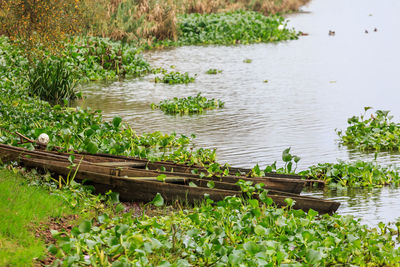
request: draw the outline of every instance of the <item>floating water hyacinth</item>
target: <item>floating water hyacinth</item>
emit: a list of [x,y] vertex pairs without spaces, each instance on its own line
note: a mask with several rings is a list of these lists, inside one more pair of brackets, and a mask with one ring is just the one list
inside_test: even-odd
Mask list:
[[224,103],[220,100],[212,99],[208,99],[199,93],[197,96],[191,96],[184,98],[178,98],[176,97],[170,100],[165,100],[161,101],[158,105],[151,104],[152,109],[160,108],[164,113],[169,114],[178,114],[182,115],[187,114],[200,114],[207,110],[222,108],[224,107]]

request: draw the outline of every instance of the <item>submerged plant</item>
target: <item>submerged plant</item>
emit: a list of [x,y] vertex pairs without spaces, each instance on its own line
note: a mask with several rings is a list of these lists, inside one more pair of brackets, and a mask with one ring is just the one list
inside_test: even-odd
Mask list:
[[371,109],[371,107],[364,107],[364,113],[360,116],[354,116],[348,119],[348,126],[345,132],[339,130],[337,133],[340,139],[341,144],[355,147],[361,150],[374,150],[378,151],[385,150],[400,150],[400,124],[391,121],[393,117],[389,115],[390,111],[379,110],[367,117],[367,111]]
[[171,100],[165,100],[161,101],[158,105],[153,104],[151,105],[152,109],[158,108],[162,110],[165,114],[178,114],[182,115],[187,114],[198,114],[202,113],[206,110],[216,109],[224,107],[224,103],[220,100],[212,99],[208,99],[200,94],[198,92],[197,96],[191,96],[184,98],[178,98],[176,97]]
[[170,84],[187,84],[195,81],[195,77],[190,76],[188,72],[183,73],[172,71],[173,72],[166,73],[165,72],[163,77],[160,77],[156,76],[155,78],[155,82],[158,83],[160,82]]

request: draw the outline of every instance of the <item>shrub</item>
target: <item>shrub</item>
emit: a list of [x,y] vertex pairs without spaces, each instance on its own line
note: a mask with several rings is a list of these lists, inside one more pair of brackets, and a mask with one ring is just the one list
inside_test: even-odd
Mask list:
[[75,91],[76,81],[74,73],[62,60],[46,60],[44,61],[39,61],[29,73],[28,75],[29,91],[31,95],[38,96],[40,99],[51,102],[56,103],[60,102],[65,99],[69,100],[74,99],[78,96]]

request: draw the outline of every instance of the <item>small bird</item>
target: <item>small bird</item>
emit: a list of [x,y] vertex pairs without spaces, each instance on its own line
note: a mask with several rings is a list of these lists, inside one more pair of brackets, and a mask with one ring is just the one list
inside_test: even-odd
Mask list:
[[368,30],[365,30],[365,33],[368,34]]
[[378,31],[377,28],[374,28],[374,32],[377,32]]
[[334,36],[335,35],[335,31],[331,31],[330,29],[329,33],[329,36]]

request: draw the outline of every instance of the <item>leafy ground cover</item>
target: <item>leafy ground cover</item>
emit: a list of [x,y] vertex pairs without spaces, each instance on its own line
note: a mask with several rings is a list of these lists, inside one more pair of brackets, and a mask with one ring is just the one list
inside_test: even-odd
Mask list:
[[390,111],[378,110],[373,114],[367,115],[367,111],[371,109],[371,107],[364,107],[365,113],[359,116],[354,116],[348,119],[348,126],[344,133],[342,130],[337,131],[340,139],[340,143],[351,147],[355,147],[361,150],[374,150],[379,151],[383,150],[396,151],[400,150],[400,124],[392,121],[393,117],[389,115]]
[[[318,216],[317,212],[311,210],[307,213],[287,208],[283,209],[274,207],[266,194],[262,192],[259,200],[253,199],[244,200],[237,197],[229,197],[217,203],[207,200],[202,204],[191,209],[179,209],[165,215],[133,217],[129,212],[119,216],[113,216],[109,214],[103,214],[92,220],[85,221],[68,232],[53,231],[53,235],[59,240],[56,246],[51,246],[51,251],[65,264],[115,266],[230,266],[271,266],[282,265],[286,266],[335,265],[386,265],[397,264],[400,259],[400,250],[395,247],[394,239],[398,233],[396,228],[392,229],[381,223],[379,229],[369,229],[350,216]],[[154,204],[161,205],[162,199],[155,197]]]
[[284,18],[280,16],[265,16],[260,13],[249,11],[238,11],[212,14],[186,14],[179,17],[179,33],[177,41],[165,41],[160,44],[175,45],[219,44],[228,45],[241,43],[244,44],[266,42],[272,42],[296,39],[298,34],[295,30],[290,30],[283,26],[285,22]]
[[77,97],[75,87],[76,83],[92,80],[96,80],[115,79],[119,77],[137,77],[151,72],[150,66],[141,56],[138,50],[132,46],[126,45],[120,42],[112,42],[106,39],[100,38],[79,38],[71,39],[59,57],[48,55],[45,59],[29,61],[23,56],[24,54],[16,47],[10,44],[6,37],[0,37],[0,76],[7,82],[18,83],[18,90],[25,88],[27,94],[38,96],[44,100],[59,102],[65,99],[72,99]]
[[[90,187],[80,185],[75,183],[59,188],[51,180],[49,174],[41,175],[20,170],[24,173],[24,180],[9,171],[0,170],[1,210],[0,221],[1,245],[7,245],[7,250],[0,249],[1,259],[7,263],[17,263],[29,264],[34,256],[48,256],[43,262],[64,266],[78,265],[107,266],[207,266],[211,264],[217,266],[235,265],[252,266],[273,266],[277,265],[292,266],[331,265],[370,265],[374,266],[395,265],[400,259],[400,250],[396,245],[399,233],[400,223],[391,226],[380,223],[376,229],[369,228],[351,216],[327,215],[320,216],[317,212],[311,210],[307,213],[300,210],[293,210],[289,207],[295,203],[287,198],[288,207],[284,208],[275,207],[265,191],[256,186],[249,199],[232,196],[216,203],[206,198],[202,203],[193,207],[176,204],[175,208],[165,207],[161,196],[157,195],[151,203],[140,205],[118,202],[118,194],[110,192],[105,195],[93,195]],[[42,221],[51,216],[57,216],[71,210],[80,216],[79,220],[69,222],[68,229],[61,227],[58,222],[48,225]],[[44,231],[52,237],[46,239],[47,252],[43,240],[35,238],[26,229],[27,221],[40,222],[51,230]],[[14,246],[26,242],[25,253],[13,253]],[[16,239],[26,239],[27,235],[30,239],[16,243]],[[37,248],[34,244],[40,244],[39,250],[33,250]],[[35,251],[35,255],[29,253]]]
[[155,78],[155,82],[158,83],[160,82],[170,84],[187,84],[195,81],[195,77],[190,76],[188,72],[182,73],[176,71],[173,71],[169,72],[165,72],[162,77],[156,76]]
[[223,108],[225,104],[220,100],[212,99],[208,99],[199,93],[195,96],[191,96],[184,98],[178,98],[176,97],[170,100],[165,100],[161,101],[158,105],[153,104],[150,106],[154,109],[157,108],[161,109],[164,113],[169,114],[178,114],[182,115],[189,114],[198,114],[202,113],[206,110],[210,110],[214,109]]

